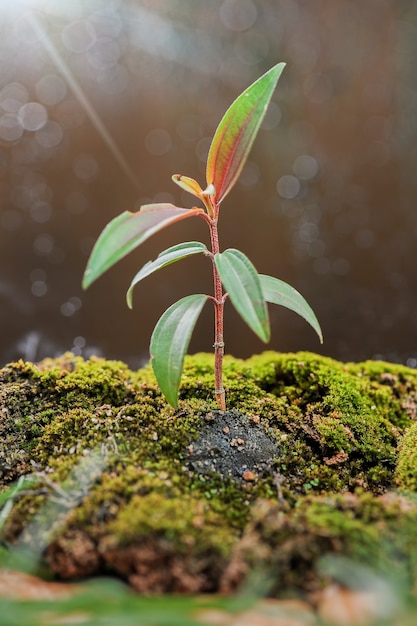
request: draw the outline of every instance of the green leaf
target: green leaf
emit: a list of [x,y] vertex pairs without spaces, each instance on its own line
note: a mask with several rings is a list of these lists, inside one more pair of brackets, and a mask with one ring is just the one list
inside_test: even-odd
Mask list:
[[178,390],[183,367],[184,357],[189,344],[192,332],[202,308],[209,297],[203,294],[195,294],[184,297],[168,308],[158,321],[152,334],[150,345],[151,361],[155,375],[161,390],[167,400],[172,406],[176,407],[178,400]]
[[136,284],[154,272],[170,264],[194,254],[207,252],[207,248],[202,242],[185,242],[171,247],[160,253],[156,259],[145,264],[134,277],[127,293],[127,303],[130,309],[132,307],[132,298],[133,290]]
[[215,260],[216,266],[223,284],[229,296],[232,303],[241,316],[248,325],[262,341],[267,342],[270,338],[270,327],[267,307],[263,292],[257,271],[249,259],[241,252],[235,249],[227,249],[226,251],[215,255]]
[[233,186],[241,172],[256,136],[279,78],[285,66],[285,63],[279,63],[272,68],[244,91],[231,105],[223,117],[216,131],[209,150],[206,173],[208,186],[213,184],[215,189],[215,203],[220,203]]
[[204,210],[199,208],[187,209],[177,207],[169,203],[143,205],[138,212],[125,212],[113,219],[104,229],[100,235],[91,253],[83,279],[83,288],[87,288],[108,269],[156,232],[173,223],[198,214],[204,214]]
[[323,342],[323,338],[321,328],[315,314],[303,296],[295,289],[283,281],[269,275],[259,275],[264,296],[266,301],[275,304],[283,306],[295,312],[305,319],[312,327],[318,335],[321,343]]

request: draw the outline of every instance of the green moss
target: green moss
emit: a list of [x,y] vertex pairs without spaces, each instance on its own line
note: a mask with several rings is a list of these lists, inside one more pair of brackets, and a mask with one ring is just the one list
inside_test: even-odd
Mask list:
[[399,444],[399,451],[397,464],[395,472],[395,483],[399,488],[407,491],[416,492],[417,490],[417,422],[414,422],[406,431]]
[[179,500],[169,499],[154,491],[142,496],[134,496],[127,506],[119,514],[116,521],[110,525],[109,531],[113,536],[113,542],[122,545],[128,545],[151,537],[165,539],[175,544],[178,550],[189,552],[192,547],[197,555],[212,550],[224,556],[229,556],[231,549],[238,537],[237,531],[227,527],[224,522],[224,511],[214,511],[207,501],[186,495]]
[[[13,543],[33,518],[41,521],[37,533],[52,525],[55,530],[46,553],[53,554],[55,542],[79,532],[89,537],[100,552],[108,544],[123,546],[156,538],[184,554],[189,551],[199,557],[211,550],[223,559],[230,558],[246,531],[259,501],[265,501],[293,538],[297,528],[309,527],[319,543],[311,543],[314,554],[341,544],[345,553],[358,556],[361,550],[341,537],[363,537],[363,551],[377,552],[378,521],[388,513],[373,502],[393,486],[416,492],[416,418],[417,374],[410,368],[382,363],[345,364],[310,353],[286,354],[267,352],[244,361],[227,356],[223,365],[231,428],[238,434],[229,434],[229,421],[217,432],[220,417],[213,409],[213,355],[202,354],[186,357],[178,410],[168,406],[157,387],[150,366],[133,373],[122,363],[95,358],[87,361],[69,354],[36,365],[19,361],[0,370],[0,486],[35,470],[39,480],[32,492],[17,499],[2,532],[6,540]],[[354,511],[338,504],[338,495],[359,489],[366,492]],[[262,522],[262,542],[272,550],[283,543],[283,536]]]
[[[311,591],[322,586],[321,561],[328,555],[342,555],[350,560],[352,564],[365,565],[381,576],[408,584],[417,578],[417,560],[414,548],[417,542],[416,505],[394,494],[374,497],[369,493],[359,494],[339,494],[332,496],[303,496],[292,510],[285,512],[277,505],[268,501],[261,501],[254,507],[252,516],[240,545],[236,551],[235,560],[244,561],[247,567],[270,573],[273,594],[279,593],[280,588],[300,588],[300,580]],[[307,582],[303,576],[308,572]]]

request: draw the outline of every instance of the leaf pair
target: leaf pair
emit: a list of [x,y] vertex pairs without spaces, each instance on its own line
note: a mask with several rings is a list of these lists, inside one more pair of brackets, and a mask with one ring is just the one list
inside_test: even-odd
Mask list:
[[[259,274],[249,259],[237,249],[229,249],[214,256],[214,260],[223,284],[233,305],[247,324],[263,342],[268,342],[270,337],[270,327],[267,306],[267,302],[284,306],[294,311],[311,324],[322,342],[321,329],[314,313],[304,298],[296,290],[286,283],[273,277]],[[193,330],[203,307],[210,296],[203,294],[193,294],[185,297],[173,304],[161,317],[156,325],[151,338],[150,351],[154,371],[160,387],[166,398],[173,406],[177,406],[179,385],[183,367],[184,358],[187,351]],[[129,292],[138,281],[153,272],[188,255],[206,251],[205,245],[198,242],[190,242],[167,249],[156,260],[145,265],[133,280]]]

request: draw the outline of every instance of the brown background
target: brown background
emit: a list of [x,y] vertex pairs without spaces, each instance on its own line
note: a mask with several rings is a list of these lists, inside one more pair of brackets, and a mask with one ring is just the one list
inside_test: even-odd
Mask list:
[[[417,87],[415,77],[417,14],[415,2],[403,0],[153,0],[37,1],[26,11],[20,3],[0,9],[0,364],[20,356],[35,360],[71,349],[87,356],[92,353],[125,360],[134,367],[146,361],[150,334],[158,317],[172,302],[189,293],[211,291],[210,265],[205,258],[193,257],[161,271],[136,288],[133,312],[126,308],[125,292],[135,271],[165,248],[183,240],[208,240],[202,220],[188,220],[157,234],[84,293],[79,286],[90,249],[105,223],[124,210],[137,210],[142,203],[159,200],[190,207],[193,201],[170,181],[173,172],[193,176],[204,184],[205,158],[211,137],[225,109],[242,90],[277,61],[288,62],[241,180],[222,205],[220,229],[221,247],[238,247],[250,257],[259,271],[287,280],[307,298],[321,322],[326,342],[321,347],[313,331],[300,317],[279,307],[271,307],[272,339],[269,348],[285,351],[307,349],[350,361],[378,357],[417,365],[416,190]],[[226,351],[242,358],[265,348],[229,306],[226,311]],[[207,305],[193,335],[190,351],[212,350],[212,310]]]

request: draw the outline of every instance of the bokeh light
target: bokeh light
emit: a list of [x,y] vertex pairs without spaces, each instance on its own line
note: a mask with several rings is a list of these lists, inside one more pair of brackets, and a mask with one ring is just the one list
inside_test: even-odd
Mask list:
[[[302,320],[271,308],[273,332],[272,348],[321,350],[339,358],[355,359],[381,356],[417,366],[417,278],[414,270],[417,229],[416,196],[417,95],[414,68],[417,51],[417,10],[412,2],[386,0],[370,3],[309,3],[299,0],[213,0],[208,3],[185,3],[181,0],[19,0],[0,7],[2,34],[0,45],[0,237],[1,241],[0,314],[5,339],[0,347],[2,362],[22,355],[34,359],[69,349],[84,356],[95,352],[141,364],[147,359],[148,337],[159,314],[179,296],[212,287],[197,262],[180,264],[148,282],[149,296],[132,312],[125,309],[124,291],[140,265],[180,239],[203,238],[202,225],[184,224],[163,233],[105,276],[85,294],[81,292],[81,277],[90,250],[103,225],[124,210],[138,210],[143,202],[160,201],[189,206],[196,200],[170,183],[173,172],[192,176],[204,185],[206,157],[216,125],[235,96],[276,61],[288,63],[239,182],[223,203],[221,245],[242,247],[259,269],[294,284],[308,299],[322,322],[326,342],[321,348]],[[227,351],[244,357],[263,348],[255,337],[246,334],[231,310],[227,315]],[[211,350],[210,329],[197,328],[190,349]]]

